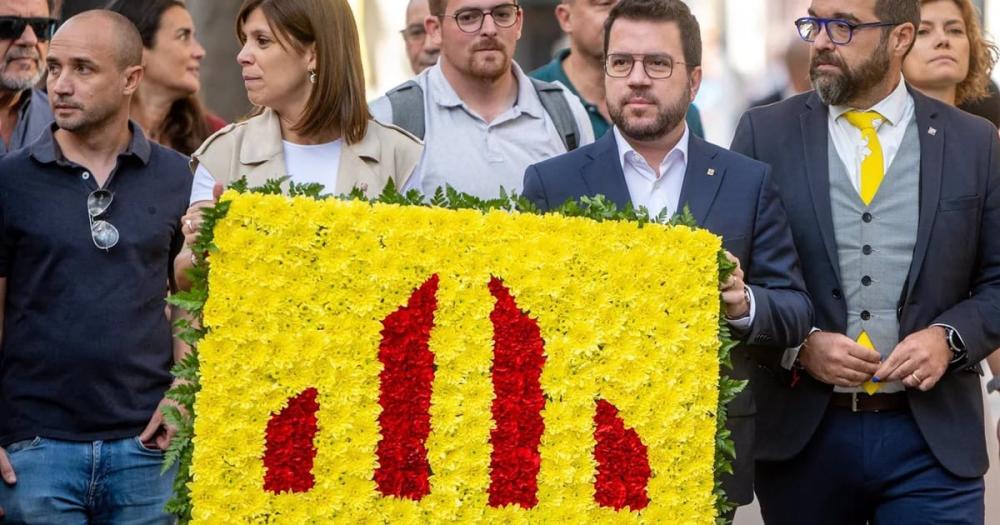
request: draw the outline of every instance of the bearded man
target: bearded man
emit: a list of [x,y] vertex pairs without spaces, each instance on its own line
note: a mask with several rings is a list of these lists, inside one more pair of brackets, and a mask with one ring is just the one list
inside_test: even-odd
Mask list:
[[800,37],[811,44],[811,78],[815,91],[746,113],[738,126],[732,149],[770,164],[788,214],[815,313],[814,327],[802,347],[787,350],[781,360],[756,370],[753,379],[758,411],[756,490],[767,524],[982,524],[984,520],[984,473],[988,467],[978,363],[1000,344],[1000,146],[996,129],[988,122],[921,95],[901,79],[901,63],[911,47],[920,18],[920,0],[812,0],[808,15],[795,22]]
[[58,22],[53,17],[54,0],[0,0],[0,83],[0,156],[29,144],[53,121],[53,115],[44,92],[35,88],[43,76],[48,43],[55,31]]
[[[623,0],[611,10],[604,25],[605,83],[609,113],[615,127],[594,144],[527,168],[523,195],[544,211],[555,208],[567,200],[601,194],[620,206],[644,207],[651,216],[671,216],[688,206],[698,224],[723,238],[723,246],[739,267],[720,292],[732,334],[744,344],[733,352],[733,377],[748,380],[757,354],[778,358],[786,347],[796,345],[807,335],[812,322],[812,309],[805,290],[788,222],[767,165],[717,147],[693,135],[684,117],[702,82],[700,25],[681,0]],[[736,445],[734,476],[723,479],[727,495],[738,505],[752,502],[754,417],[755,407],[749,388],[730,404],[727,423]]]
[[520,193],[523,172],[528,165],[593,142],[593,132],[586,111],[577,97],[560,85],[530,79],[512,59],[523,27],[523,12],[515,0],[430,0],[431,17],[426,19],[427,37],[441,50],[438,63],[371,104],[371,111],[377,120],[398,126],[426,141],[422,161],[407,184],[429,194],[446,185],[482,198],[496,198],[502,189]]

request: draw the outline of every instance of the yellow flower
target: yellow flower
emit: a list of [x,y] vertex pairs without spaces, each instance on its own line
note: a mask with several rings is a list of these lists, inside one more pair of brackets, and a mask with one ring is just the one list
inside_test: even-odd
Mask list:
[[[205,323],[212,330],[200,346],[203,390],[197,398],[192,493],[194,520],[204,523],[714,523],[713,471],[718,377],[718,238],[699,230],[550,216],[440,209],[228,193],[232,201],[228,216],[217,226]],[[413,290],[435,274],[440,278],[430,346],[435,366],[427,456],[431,466],[430,494],[418,501],[381,496],[374,481],[379,439],[382,320],[406,304]],[[494,298],[487,287],[492,276],[502,279],[520,309],[536,319],[545,345],[541,385],[546,397],[536,507],[489,507],[493,386],[492,379]],[[611,402],[647,447],[652,475],[648,485],[649,505],[639,513],[602,508],[595,503],[594,412],[597,398]],[[263,490],[265,429],[272,414],[278,413],[291,397],[312,386],[319,392],[318,432],[315,439],[314,487],[306,493],[273,494]]]

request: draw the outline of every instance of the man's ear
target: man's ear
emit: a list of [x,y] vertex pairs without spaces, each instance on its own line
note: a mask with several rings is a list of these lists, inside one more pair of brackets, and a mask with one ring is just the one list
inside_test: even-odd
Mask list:
[[561,1],[555,8],[555,16],[563,33],[569,34],[572,33],[572,14],[568,5]]
[[438,16],[432,15],[428,15],[424,21],[425,30],[428,38],[430,38],[432,42],[436,47],[441,48],[443,38],[442,31],[442,20]]
[[907,22],[895,28],[892,34],[892,45],[894,53],[901,56],[905,56],[911,48],[915,41],[916,29],[912,23]]
[[693,102],[696,97],[701,85],[703,73],[701,66],[695,66],[691,71],[689,75],[689,80],[691,91],[691,97],[689,102]]
[[131,66],[125,69],[124,73],[125,83],[123,90],[123,94],[127,96],[133,95],[137,90],[140,84],[144,74],[144,66]]

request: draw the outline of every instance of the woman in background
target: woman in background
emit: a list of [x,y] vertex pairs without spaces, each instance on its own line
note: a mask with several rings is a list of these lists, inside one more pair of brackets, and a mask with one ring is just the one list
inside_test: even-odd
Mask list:
[[143,41],[144,78],[137,93],[132,99],[131,116],[147,133],[150,139],[187,155],[192,154],[210,135],[224,126],[225,122],[205,111],[197,96],[200,86],[200,64],[205,55],[205,50],[196,38],[193,20],[182,0],[113,0],[107,9],[120,13],[135,24]]

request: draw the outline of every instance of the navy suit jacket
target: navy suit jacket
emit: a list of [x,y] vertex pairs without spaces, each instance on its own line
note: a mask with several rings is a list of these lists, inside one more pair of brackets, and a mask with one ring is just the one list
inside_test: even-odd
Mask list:
[[[756,311],[754,322],[748,333],[739,335],[754,351],[779,356],[785,347],[799,344],[809,332],[812,320],[812,308],[806,294],[797,256],[784,210],[770,179],[768,166],[711,144],[690,134],[686,170],[680,198],[680,208],[689,207],[699,225],[722,237],[724,247],[740,260],[746,281],[753,291]],[[601,194],[622,208],[631,203],[614,134],[608,133],[595,143],[528,167],[525,175],[523,195],[545,212],[568,201]],[[735,476],[724,480],[726,492],[732,501],[745,505],[752,500],[754,415],[753,397],[749,388],[729,405],[729,424],[736,446]],[[749,379],[751,369],[755,367],[745,346],[733,352],[733,378]]]
[[[988,467],[978,362],[1000,345],[1000,144],[996,128],[987,121],[912,91],[920,143],[920,200],[916,245],[907,276],[897,308],[901,338],[939,322],[957,328],[968,349],[969,365],[950,372],[929,392],[907,390],[912,413],[931,450],[944,467],[959,477],[979,477]],[[831,209],[828,157],[828,109],[812,91],[769,106],[749,110],[741,119],[731,149],[770,164],[774,178],[788,213],[806,281],[815,308],[816,328],[845,333],[848,313],[841,289],[840,269]],[[795,388],[759,367],[754,376],[758,410],[758,459],[783,461],[798,455],[815,432],[829,404],[832,387],[805,374]]]

